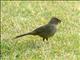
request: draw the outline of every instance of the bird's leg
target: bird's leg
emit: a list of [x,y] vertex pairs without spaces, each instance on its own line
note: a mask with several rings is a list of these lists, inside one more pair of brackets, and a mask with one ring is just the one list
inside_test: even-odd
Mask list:
[[45,39],[48,41],[48,38]]
[[43,38],[43,42],[45,39],[46,38]]

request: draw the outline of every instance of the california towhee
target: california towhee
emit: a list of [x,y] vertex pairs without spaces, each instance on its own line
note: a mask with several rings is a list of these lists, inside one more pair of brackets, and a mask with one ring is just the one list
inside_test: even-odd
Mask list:
[[54,35],[56,31],[56,25],[62,21],[55,17],[52,17],[50,21],[48,22],[49,23],[36,29],[31,32],[20,35],[15,37],[15,39],[23,36],[30,35],[37,35],[43,38],[43,42],[45,39],[48,40],[48,38]]

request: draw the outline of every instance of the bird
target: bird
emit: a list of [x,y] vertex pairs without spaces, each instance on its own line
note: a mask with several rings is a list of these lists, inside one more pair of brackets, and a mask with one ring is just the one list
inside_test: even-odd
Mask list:
[[57,29],[56,25],[57,26],[60,22],[61,24],[61,20],[55,17],[52,17],[50,21],[46,24],[37,28],[30,32],[19,35],[15,37],[15,39],[19,38],[23,36],[30,35],[35,35],[33,36],[37,35],[43,38],[43,41],[46,40],[48,41],[48,38],[52,36],[56,33]]

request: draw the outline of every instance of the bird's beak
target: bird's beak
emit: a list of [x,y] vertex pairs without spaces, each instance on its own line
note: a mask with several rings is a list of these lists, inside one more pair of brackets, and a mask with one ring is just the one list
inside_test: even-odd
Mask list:
[[61,23],[61,20],[59,20],[59,23]]

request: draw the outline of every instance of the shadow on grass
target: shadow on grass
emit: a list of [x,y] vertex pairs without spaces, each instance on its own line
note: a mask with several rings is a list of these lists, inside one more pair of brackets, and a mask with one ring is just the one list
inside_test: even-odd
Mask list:
[[40,40],[41,41],[37,40],[23,40],[19,41],[20,40],[16,41],[16,44],[14,45],[15,49],[14,47],[14,52],[17,52],[15,56],[18,57],[22,55],[20,54],[29,54],[27,53],[31,54],[33,51],[37,51],[38,50],[43,46],[44,42]]

